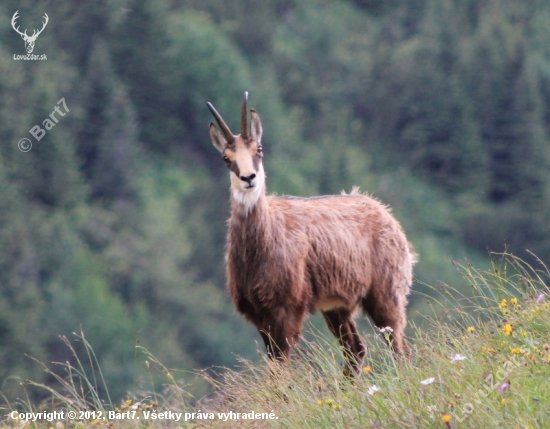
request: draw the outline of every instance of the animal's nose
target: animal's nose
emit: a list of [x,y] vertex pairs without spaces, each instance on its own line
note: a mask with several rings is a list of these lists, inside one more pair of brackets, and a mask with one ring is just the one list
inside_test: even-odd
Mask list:
[[249,183],[257,176],[255,175],[257,174],[253,173],[247,176],[240,176],[240,178],[241,180],[246,182]]

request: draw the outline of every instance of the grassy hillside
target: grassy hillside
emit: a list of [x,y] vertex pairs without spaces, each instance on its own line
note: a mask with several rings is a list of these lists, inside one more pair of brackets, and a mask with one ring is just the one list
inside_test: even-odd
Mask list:
[[[546,286],[550,273],[544,266],[535,270],[511,255],[494,255],[492,267],[487,271],[477,269],[469,264],[457,267],[473,292],[472,297],[466,298],[450,285],[442,287],[438,299],[432,298],[429,303],[437,317],[425,316],[430,319],[429,328],[413,328],[411,357],[406,358],[393,356],[384,341],[384,332],[366,336],[369,348],[361,376],[352,382],[343,376],[339,349],[319,334],[311,341],[303,342],[298,353],[283,366],[267,361],[256,364],[243,359],[238,371],[225,368],[217,368],[196,374],[197,380],[210,382],[215,393],[203,398],[193,398],[188,385],[181,383],[179,371],[165,367],[146,351],[139,349],[136,354],[136,365],[140,367],[140,376],[133,394],[120,403],[106,404],[97,399],[97,385],[102,383],[99,368],[93,373],[83,374],[80,367],[71,368],[66,364],[50,368],[62,384],[57,390],[48,389],[52,398],[38,406],[22,401],[7,408],[5,412],[75,411],[97,412],[88,415],[77,427],[105,427],[115,422],[117,427],[163,427],[174,424],[191,428],[209,427],[354,428],[374,427],[389,428],[466,428],[477,427],[546,428],[550,423],[550,392],[546,386],[550,377],[550,299]],[[165,384],[161,391],[145,390],[150,377],[162,376]],[[8,427],[18,427],[22,422],[8,418],[3,423]],[[29,383],[27,389],[46,387]],[[50,423],[38,421],[37,426],[46,427]],[[213,378],[212,370],[220,377]]]

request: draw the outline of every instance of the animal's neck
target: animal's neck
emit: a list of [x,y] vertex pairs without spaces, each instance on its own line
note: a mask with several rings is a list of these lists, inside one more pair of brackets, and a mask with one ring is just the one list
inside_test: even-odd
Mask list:
[[270,233],[269,212],[267,201],[265,194],[265,189],[261,189],[254,201],[250,196],[254,193],[250,193],[243,195],[239,195],[238,191],[232,190],[232,213],[230,221],[230,227],[232,231],[236,236],[235,239],[242,241],[258,244],[259,241],[268,239]]
[[229,287],[245,291],[259,284],[261,275],[264,275],[262,267],[269,258],[272,239],[271,226],[267,201],[264,192],[250,210],[245,210],[242,204],[232,198],[232,212],[229,224],[227,246],[227,260],[229,276]]

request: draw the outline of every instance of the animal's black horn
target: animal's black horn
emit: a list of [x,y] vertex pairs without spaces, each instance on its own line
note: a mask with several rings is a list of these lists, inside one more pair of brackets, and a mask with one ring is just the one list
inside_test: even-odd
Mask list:
[[228,144],[230,144],[234,142],[234,137],[231,131],[221,116],[210,102],[206,102],[209,109],[218,123],[226,139]]
[[245,140],[249,139],[248,138],[248,134],[247,117],[247,108],[248,92],[245,92],[244,95],[242,107],[241,120],[241,137]]

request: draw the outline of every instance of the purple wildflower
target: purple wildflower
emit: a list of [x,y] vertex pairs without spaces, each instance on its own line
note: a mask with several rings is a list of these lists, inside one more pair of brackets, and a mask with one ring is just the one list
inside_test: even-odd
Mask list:
[[510,384],[506,382],[504,383],[500,386],[498,390],[500,391],[498,392],[502,394],[505,390],[509,388]]

